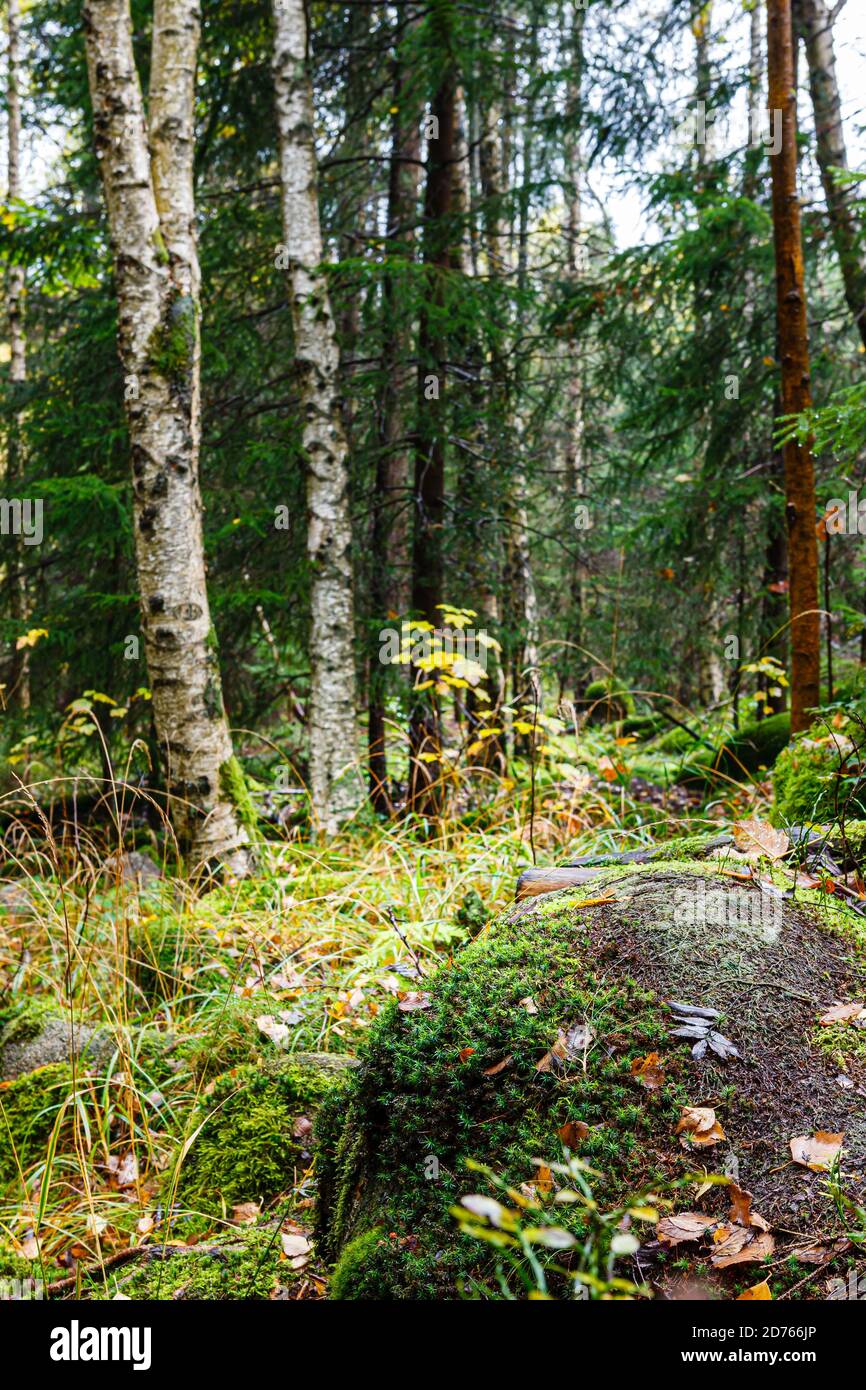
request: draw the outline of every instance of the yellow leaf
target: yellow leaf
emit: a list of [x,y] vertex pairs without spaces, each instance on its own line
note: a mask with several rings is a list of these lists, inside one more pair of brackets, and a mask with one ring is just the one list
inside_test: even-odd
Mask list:
[[763,1281],[753,1286],[752,1286],[739,1295],[736,1301],[745,1301],[772,1300],[772,1295],[767,1281]]

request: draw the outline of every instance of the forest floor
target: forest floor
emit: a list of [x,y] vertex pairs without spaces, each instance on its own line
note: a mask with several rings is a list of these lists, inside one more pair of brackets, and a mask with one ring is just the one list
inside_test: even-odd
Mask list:
[[[297,1121],[291,1183],[274,1182],[261,1200],[198,1206],[170,1176],[199,1143],[201,1107],[223,1073],[285,1054],[350,1058],[388,1000],[411,998],[420,973],[428,975],[513,902],[516,879],[531,864],[556,864],[573,855],[643,849],[678,835],[728,828],[733,821],[767,815],[770,783],[731,784],[707,799],[673,784],[667,792],[635,772],[633,742],[601,729],[590,733],[580,767],[554,757],[474,808],[466,792],[454,815],[437,828],[380,824],[348,829],[325,847],[297,838],[262,842],[258,876],[199,891],[159,868],[159,846],[124,828],[77,827],[74,844],[8,828],[0,905],[0,1103],[11,1098],[19,1076],[35,1066],[51,1085],[35,1097],[36,1113],[26,1144],[0,1146],[0,1250],[7,1272],[41,1279],[56,1296],[141,1296],[150,1268],[172,1269],[167,1297],[208,1296],[183,1277],[185,1251],[212,1249],[218,1262],[230,1258],[238,1229],[254,1226],[263,1233],[259,1257],[241,1270],[252,1296],[311,1298],[326,1296],[327,1274],[309,1238],[315,1194],[315,1155],[305,1115]],[[25,1051],[50,1014],[65,1020],[61,1046],[35,1059]],[[70,1030],[87,1062],[68,1075],[57,1070],[68,1056]]]

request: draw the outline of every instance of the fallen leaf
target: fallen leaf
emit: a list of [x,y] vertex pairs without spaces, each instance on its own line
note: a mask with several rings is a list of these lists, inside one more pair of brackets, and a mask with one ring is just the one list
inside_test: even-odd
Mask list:
[[841,1150],[844,1133],[833,1133],[818,1131],[812,1136],[802,1136],[794,1138],[790,1141],[791,1154],[794,1162],[816,1172],[827,1171]]
[[259,1203],[252,1201],[248,1201],[236,1204],[232,1207],[232,1221],[237,1224],[245,1225],[250,1224],[258,1218],[261,1210]]
[[837,1003],[818,1019],[819,1024],[824,1026],[851,1021],[857,1018],[864,1013],[864,1005],[862,1001],[848,1003]]
[[286,1024],[279,1022],[271,1015],[262,1015],[255,1019],[256,1025],[261,1033],[281,1049],[287,1049],[290,1038],[290,1029]]
[[497,1063],[484,1070],[482,1074],[485,1076],[493,1076],[497,1075],[510,1065],[513,1060],[513,1055],[508,1055]]
[[683,1212],[670,1216],[664,1217],[657,1223],[656,1234],[660,1242],[666,1246],[674,1246],[682,1242],[699,1240],[709,1227],[715,1224],[717,1218],[693,1212]]
[[752,1286],[739,1295],[736,1301],[761,1301],[772,1300],[772,1295],[767,1281],[764,1281]]
[[462,1063],[468,1062],[469,1057],[474,1054],[475,1050],[474,1048],[467,1046],[460,1050],[458,1056],[458,1060]]
[[653,1052],[642,1058],[636,1059],[631,1063],[631,1073],[647,1090],[652,1091],[658,1090],[664,1083],[664,1069],[660,1062],[659,1053]]
[[751,818],[733,823],[732,829],[735,845],[750,858],[757,858],[763,855],[774,861],[784,858],[790,849],[790,841],[786,832],[756,818]]
[[563,1144],[570,1149],[576,1148],[579,1142],[587,1137],[590,1128],[582,1121],[571,1121],[559,1128],[558,1135]]
[[735,1183],[730,1186],[731,1203],[730,1218],[733,1222],[747,1227],[751,1226],[751,1212],[752,1194],[739,1188]]
[[538,1008],[531,996],[527,996],[519,1001],[520,1006],[525,1009],[528,1014],[535,1015],[538,1013]]
[[294,1138],[300,1140],[306,1140],[312,1133],[313,1125],[308,1117],[301,1115],[293,1120],[292,1133]]
[[682,1136],[680,1141],[683,1147],[688,1148],[692,1146],[703,1147],[716,1144],[725,1138],[724,1130],[716,1119],[714,1109],[707,1107],[692,1107],[684,1106],[675,1133]]
[[130,1150],[124,1156],[117,1170],[117,1180],[119,1188],[126,1188],[135,1185],[138,1179],[138,1167],[135,1154]]
[[283,1253],[291,1259],[308,1255],[311,1249],[310,1241],[304,1235],[282,1233],[280,1239]]
[[139,1234],[146,1235],[150,1233],[155,1228],[155,1222],[154,1217],[148,1214],[143,1217],[138,1221],[136,1229]]
[[726,1268],[732,1265],[762,1260],[774,1252],[775,1244],[773,1236],[767,1231],[761,1231],[756,1235],[752,1235],[742,1227],[730,1228],[731,1234],[720,1242],[711,1256],[711,1263],[718,1268]]
[[399,1001],[398,1006],[399,1011],[408,1012],[427,1009],[431,1007],[432,1001],[432,997],[428,992],[420,991],[410,991]]
[[553,1190],[553,1180],[551,1168],[544,1164],[539,1164],[537,1176],[535,1185],[538,1192],[543,1195],[547,1195]]

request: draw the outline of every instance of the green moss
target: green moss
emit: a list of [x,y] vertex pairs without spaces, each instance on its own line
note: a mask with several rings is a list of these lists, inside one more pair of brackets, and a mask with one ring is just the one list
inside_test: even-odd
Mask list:
[[292,1186],[298,1164],[305,1167],[310,1159],[303,1157],[310,1144],[309,1135],[294,1136],[295,1122],[310,1115],[333,1083],[329,1077],[313,1069],[302,1069],[282,1060],[266,1066],[243,1065],[218,1078],[210,1095],[204,1098],[187,1125],[185,1133],[192,1138],[167,1182],[182,1207],[195,1212],[220,1214],[236,1203],[248,1200],[267,1201]]
[[242,769],[236,757],[232,755],[219,769],[219,782],[222,793],[233,805],[241,823],[250,833],[257,833],[258,815]]
[[[646,1142],[656,1126],[672,1127],[678,1091],[673,1079],[665,1094],[646,1105],[631,1076],[630,1062],[662,1044],[666,1023],[651,994],[628,979],[609,983],[593,973],[586,922],[566,894],[496,926],[430,981],[431,1008],[406,1014],[392,1004],[371,1031],[360,1067],[337,1102],[326,1101],[319,1118],[319,1230],[327,1257],[339,1261],[332,1294],[350,1298],[450,1296],[487,1256],[456,1230],[447,1210],[468,1187],[463,1159],[492,1163],[515,1187],[534,1179],[533,1157],[561,1157],[558,1128],[573,1119],[594,1126],[580,1154],[611,1173],[610,1191],[646,1179]],[[585,1071],[579,1061],[539,1072],[537,1065],[557,1040],[558,1032],[584,1019],[601,1042]],[[606,1049],[602,1040],[616,1035],[617,1047]],[[570,1211],[562,1217],[580,1224],[581,1216]],[[536,1013],[520,1003],[531,997]]]
[[154,330],[148,343],[148,358],[153,368],[162,376],[179,385],[185,384],[192,370],[195,355],[197,336],[197,312],[194,300],[189,296],[177,295],[172,300],[163,319]]
[[92,1280],[84,1292],[88,1298],[111,1299],[119,1292],[135,1301],[213,1300],[269,1300],[280,1283],[290,1283],[297,1277],[287,1262],[282,1260],[278,1233],[270,1225],[237,1230],[194,1247],[155,1247],[150,1258],[131,1273],[122,1270],[103,1281]]
[[10,1082],[0,1083],[0,1188],[17,1180],[44,1154],[59,1114],[72,1089],[72,1070],[67,1063],[55,1063],[38,1069]]
[[616,722],[634,714],[635,706],[627,687],[616,676],[592,681],[585,690],[582,703],[589,706],[589,720],[594,723]]
[[423,1258],[419,1258],[410,1237],[401,1239],[395,1232],[389,1233],[377,1226],[352,1240],[345,1247],[332,1273],[328,1294],[332,1300],[393,1301],[423,1297],[425,1271]]
[[843,812],[846,818],[861,819],[866,815],[866,789],[858,776],[848,770],[850,764],[856,769],[859,763],[854,744],[846,729],[829,729],[825,721],[818,721],[804,734],[797,737],[779,756],[773,772],[774,819],[781,824],[837,820]]
[[0,1011],[0,1057],[4,1048],[9,1044],[26,1042],[38,1036],[48,1020],[56,1017],[58,1012],[57,1004],[52,1000],[37,996],[24,999]]
[[153,239],[157,254],[157,258],[160,263],[166,266],[169,262],[169,257],[165,242],[160,229],[156,228],[153,233]]

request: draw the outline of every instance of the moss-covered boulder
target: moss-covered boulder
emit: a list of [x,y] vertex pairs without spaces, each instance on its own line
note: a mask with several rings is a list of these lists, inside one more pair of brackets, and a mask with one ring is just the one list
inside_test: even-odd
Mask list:
[[861,756],[857,731],[846,724],[836,730],[826,721],[818,721],[804,734],[797,736],[780,754],[773,769],[774,819],[780,824],[866,819],[866,779],[860,774]]
[[322,1054],[305,1054],[299,1057],[274,1060],[262,1065],[246,1064],[224,1073],[213,1082],[179,1135],[179,1156],[166,1180],[166,1195],[182,1212],[223,1216],[235,1203],[269,1200],[292,1187],[311,1161],[313,1140],[312,1119],[323,1098],[352,1065],[346,1060]]
[[[592,884],[592,907],[584,887],[532,900],[508,914],[399,1005],[395,1002],[376,1024],[345,1094],[324,1106],[318,1121],[320,1193],[318,1218],[323,1251],[335,1265],[331,1293],[342,1298],[450,1298],[476,1278],[489,1278],[495,1253],[459,1231],[448,1210],[478,1183],[463,1166],[468,1157],[494,1168],[515,1190],[556,1211],[555,1221],[583,1239],[588,1228],[584,1204],[554,1205],[555,1179],[539,1187],[537,1159],[548,1165],[562,1158],[565,1141],[594,1169],[593,1195],[600,1208],[643,1190],[666,1191],[697,1169],[720,1173],[735,1164],[740,1185],[753,1193],[754,1209],[776,1229],[778,1245],[839,1227],[825,1184],[791,1162],[790,1139],[823,1131],[845,1133],[844,1172],[856,1174],[866,1160],[866,1118],[859,1089],[866,1081],[851,1063],[851,1088],[838,1086],[832,1060],[813,1041],[819,1012],[863,986],[857,946],[844,913],[827,922],[757,885],[735,882],[713,865],[673,861],[608,869]],[[665,1000],[716,1010],[715,1028],[737,1049],[736,1057],[692,1056],[692,1040],[671,1036],[674,1021]],[[690,1153],[675,1132],[684,1106],[714,1107],[725,1140]],[[697,1200],[691,1190],[680,1205],[725,1213],[730,1200],[713,1186]],[[735,1296],[731,1276],[717,1274],[720,1296]]]
[[60,1011],[54,1001],[36,998],[26,1000],[0,1012],[0,1080],[13,1080],[39,1068],[58,1062],[69,1062],[78,1058],[84,1065],[97,1066],[107,1060],[114,1048],[113,1040],[108,1033]]
[[587,721],[591,724],[602,724],[620,721],[634,714],[634,701],[626,686],[615,676],[592,681],[585,690],[580,707],[585,710]]
[[65,1062],[55,1062],[11,1080],[0,1082],[0,1189],[26,1178],[32,1165],[45,1155],[48,1144],[56,1125],[62,1124],[69,1115],[69,1102],[73,1086],[72,1068]]
[[94,1270],[83,1280],[82,1295],[90,1300],[112,1299],[118,1295],[136,1301],[197,1301],[266,1300],[290,1296],[291,1286],[302,1277],[283,1256],[278,1230],[270,1222],[246,1228],[239,1228],[190,1247],[157,1244],[137,1252],[130,1265],[112,1268],[104,1278],[101,1270]]

